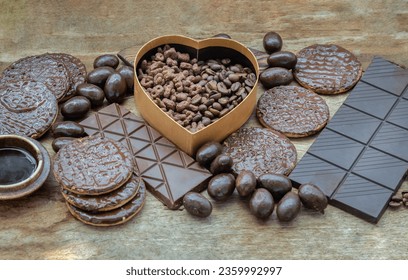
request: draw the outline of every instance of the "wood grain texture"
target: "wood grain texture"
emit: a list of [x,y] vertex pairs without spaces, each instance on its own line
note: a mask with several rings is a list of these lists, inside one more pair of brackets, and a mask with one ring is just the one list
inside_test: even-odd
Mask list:
[[[0,201],[0,259],[408,259],[408,238],[404,235],[408,224],[408,209],[388,210],[378,224],[373,225],[331,206],[323,215],[303,209],[297,219],[290,223],[279,223],[275,213],[265,222],[258,221],[249,212],[247,203],[236,194],[225,203],[215,203],[212,215],[206,219],[194,218],[185,211],[169,211],[149,193],[144,208],[139,215],[126,224],[111,228],[96,228],[77,222],[68,211],[54,177],[50,175],[44,186],[31,196],[13,201]],[[317,43],[336,43],[352,51],[361,61],[365,70],[373,55],[379,55],[396,63],[408,66],[408,0],[384,1],[380,0],[368,1],[361,0],[333,1],[316,0],[306,1],[287,0],[265,1],[236,0],[182,1],[171,0],[109,1],[12,1],[0,0],[0,70],[21,57],[48,52],[65,52],[79,57],[91,71],[93,59],[102,53],[114,53],[131,46],[141,46],[149,40],[162,35],[179,34],[196,38],[206,38],[218,33],[226,33],[247,46],[262,50],[262,37],[268,31],[278,31],[284,39],[284,50],[296,52],[309,45]],[[329,105],[332,116],[348,95],[323,96]],[[293,140],[301,158],[315,138]],[[48,133],[40,139],[53,157],[52,136]],[[138,114],[132,97],[123,104],[133,112]],[[246,126],[260,126],[253,113]],[[405,181],[401,190],[408,190],[408,185]],[[258,97],[264,90],[259,86]]]

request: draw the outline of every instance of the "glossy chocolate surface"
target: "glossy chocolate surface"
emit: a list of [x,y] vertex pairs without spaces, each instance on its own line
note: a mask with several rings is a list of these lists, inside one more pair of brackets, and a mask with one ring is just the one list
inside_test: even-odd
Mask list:
[[256,111],[258,119],[264,126],[269,127],[284,134],[288,137],[304,137],[314,134],[323,129],[329,119],[329,110],[328,106],[323,98],[311,91],[302,87],[296,86],[279,86],[271,89],[267,91],[259,98]]
[[92,136],[78,139],[60,149],[55,158],[53,168],[56,180],[67,190],[77,194],[96,195],[110,192],[120,187],[131,177],[134,167],[130,151],[122,144],[111,139],[98,136]]
[[248,170],[253,172],[258,177],[266,173],[289,174],[296,164],[297,154],[295,146],[291,143],[289,139],[283,135],[268,128],[259,128],[251,127],[249,128],[242,128],[228,137],[224,142],[224,153],[230,156],[233,160],[233,171],[237,174],[244,170]]
[[136,116],[125,108],[116,104],[111,104],[80,123],[85,128],[85,132],[90,135],[98,134],[119,141],[128,147],[132,154],[138,173],[144,181],[148,189],[154,196],[165,204],[169,209],[176,209],[181,206],[183,196],[188,192],[193,191],[198,192],[204,190],[207,182],[211,176],[210,172],[198,164],[195,160],[179,149],[172,143],[151,127],[141,118]]
[[20,182],[28,178],[36,170],[37,164],[35,158],[28,152],[23,149],[15,147],[8,147],[6,148],[0,148],[0,185],[4,185],[13,184]]
[[319,187],[329,199],[330,203],[352,214],[371,222],[378,222],[385,210],[391,197],[398,189],[406,174],[408,166],[408,127],[407,122],[408,94],[407,90],[408,80],[408,71],[390,62],[379,57],[375,57],[360,81],[351,92],[349,96],[289,176],[296,185],[307,183],[312,183]]

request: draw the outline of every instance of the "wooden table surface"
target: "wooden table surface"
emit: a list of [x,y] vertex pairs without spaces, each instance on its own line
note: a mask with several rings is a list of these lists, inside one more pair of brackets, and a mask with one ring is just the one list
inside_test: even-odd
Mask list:
[[[50,175],[43,187],[28,197],[12,201],[0,201],[0,259],[404,259],[408,258],[408,240],[406,233],[408,222],[408,209],[387,210],[378,224],[368,223],[332,206],[328,207],[324,215],[302,209],[296,220],[290,223],[280,223],[274,213],[268,221],[259,221],[250,214],[246,202],[235,195],[225,203],[215,203],[212,215],[206,219],[194,218],[185,211],[170,211],[149,193],[144,208],[139,215],[124,225],[108,228],[99,228],[85,225],[73,218],[67,210],[54,177]],[[128,1],[111,0],[107,1],[12,1],[0,0],[0,70],[21,57],[48,52],[64,52],[80,57],[90,71],[94,57],[104,53],[116,53],[122,49],[135,45],[140,45],[160,35],[179,34],[196,38],[208,37],[221,32],[226,33],[247,46],[262,49],[262,38],[267,31],[279,32],[284,40],[284,50],[296,52],[313,43],[336,43],[354,52],[366,67],[374,54],[408,67],[408,1],[359,0],[339,1],[312,0],[308,1],[285,0],[269,1],[238,0],[179,1],[175,0],[161,1],[150,0]],[[333,114],[348,95],[344,94],[336,97],[325,97]],[[294,141],[301,157],[313,141],[314,137]],[[54,153],[50,147],[52,139],[48,132],[41,140],[53,157]],[[137,114],[132,97],[123,104]],[[247,125],[260,126],[253,115]],[[408,189],[408,185],[405,181],[401,189]],[[258,95],[264,90],[259,86]]]

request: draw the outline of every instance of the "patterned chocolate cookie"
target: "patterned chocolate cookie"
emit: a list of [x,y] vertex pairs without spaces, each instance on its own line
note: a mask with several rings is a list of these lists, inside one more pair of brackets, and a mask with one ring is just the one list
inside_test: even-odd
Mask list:
[[62,194],[67,202],[72,205],[82,210],[93,212],[109,211],[118,208],[122,206],[128,202],[138,193],[140,186],[144,184],[140,177],[133,175],[128,182],[119,188],[109,193],[93,196],[85,195],[81,195],[75,194],[64,189],[62,189]]
[[361,64],[353,54],[347,50],[339,46],[330,44],[326,45],[322,45],[316,44],[302,49],[297,55],[298,60],[295,69],[293,73],[295,78],[299,84],[320,94],[337,94],[345,92],[351,89],[358,81],[362,74],[362,68]]
[[297,153],[295,147],[286,136],[267,128],[262,128],[251,127],[247,128],[242,128],[228,137],[224,142],[224,153],[232,157],[234,163],[232,169],[237,174],[244,170],[248,170],[253,172],[258,177],[263,174],[268,173],[281,174],[288,175],[295,166],[297,158]]
[[110,192],[122,186],[131,176],[134,168],[131,154],[127,148],[117,141],[97,136],[92,136],[76,140],[66,145],[60,149],[55,158],[53,167],[53,171],[56,179],[63,188],[69,191],[77,194],[92,195],[97,195]]
[[123,206],[119,208],[110,211],[102,212],[88,212],[75,207],[68,203],[66,203],[69,210],[74,217],[84,223],[95,226],[111,226],[118,225],[124,223],[128,221],[137,214],[142,208],[144,204],[146,196],[146,189],[144,185],[141,185],[139,191],[133,199]]
[[81,60],[69,54],[61,53],[51,53],[50,56],[55,59],[63,62],[69,73],[71,80],[70,88],[62,99],[61,101],[67,100],[76,94],[76,89],[79,84],[85,83],[87,74],[86,66],[81,62]]
[[315,134],[325,127],[329,118],[329,109],[324,99],[315,93],[302,87],[296,86],[278,86],[267,91],[259,98],[256,111],[258,119],[261,124],[282,133],[288,137],[298,138]]
[[68,91],[70,87],[71,79],[68,71],[64,63],[51,57],[50,55],[44,54],[43,55],[33,56],[23,58],[13,63],[3,71],[1,79],[5,82],[17,80],[25,81],[26,80],[31,80],[44,83],[51,91],[54,94],[58,101],[62,99]]
[[35,139],[39,138],[49,129],[56,119],[58,114],[58,105],[55,97],[44,83],[32,81],[22,81],[10,81],[6,83],[0,83],[0,134],[13,134],[29,136]]

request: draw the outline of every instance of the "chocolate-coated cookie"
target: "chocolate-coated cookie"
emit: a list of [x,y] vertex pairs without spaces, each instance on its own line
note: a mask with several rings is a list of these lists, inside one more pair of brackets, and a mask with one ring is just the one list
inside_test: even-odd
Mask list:
[[79,139],[67,144],[59,150],[54,160],[53,171],[56,179],[63,188],[73,193],[87,195],[97,195],[110,192],[118,188],[128,181],[132,174],[134,168],[131,154],[127,148],[117,141],[97,136],[92,136]]
[[349,51],[339,46],[331,44],[325,45],[316,44],[302,49],[297,55],[298,60],[295,69],[293,73],[295,78],[299,84],[320,94],[337,94],[345,92],[352,88],[358,81],[362,74],[362,66],[358,59]]
[[110,211],[102,212],[88,212],[77,208],[68,203],[66,203],[69,210],[74,217],[84,223],[95,226],[111,226],[118,225],[124,223],[128,221],[137,214],[142,208],[144,204],[146,195],[146,189],[144,185],[141,185],[139,190],[135,197],[130,201],[126,204],[119,208]]
[[51,126],[56,119],[58,112],[58,105],[55,97],[44,83],[32,81],[11,81],[0,83],[0,134],[13,134],[29,136],[36,139],[43,135]]
[[232,169],[237,174],[244,170],[252,171],[256,177],[266,173],[283,174],[288,175],[295,166],[297,158],[297,153],[295,147],[286,136],[267,128],[262,128],[251,127],[247,128],[242,128],[229,136],[224,142],[224,153],[232,157],[234,163]]
[[82,210],[93,212],[109,211],[118,208],[122,206],[128,202],[138,193],[140,186],[144,184],[139,176],[133,175],[124,185],[117,189],[109,193],[98,195],[91,196],[87,195],[81,195],[75,194],[64,189],[62,189],[62,194],[67,202],[72,205]]
[[52,53],[48,54],[53,58],[62,62],[68,70],[71,81],[70,88],[62,99],[61,101],[67,100],[76,94],[76,89],[78,85],[86,82],[87,71],[85,66],[80,59],[69,54],[61,53]]
[[70,88],[71,79],[68,71],[64,63],[51,57],[48,53],[43,55],[33,56],[23,58],[13,63],[3,71],[1,81],[8,81],[21,80],[19,81],[31,80],[44,83],[59,101],[63,98]]
[[325,127],[329,118],[329,109],[324,99],[315,93],[302,87],[296,86],[279,86],[266,91],[258,100],[256,113],[261,124],[282,133],[288,137],[298,138],[313,135]]

